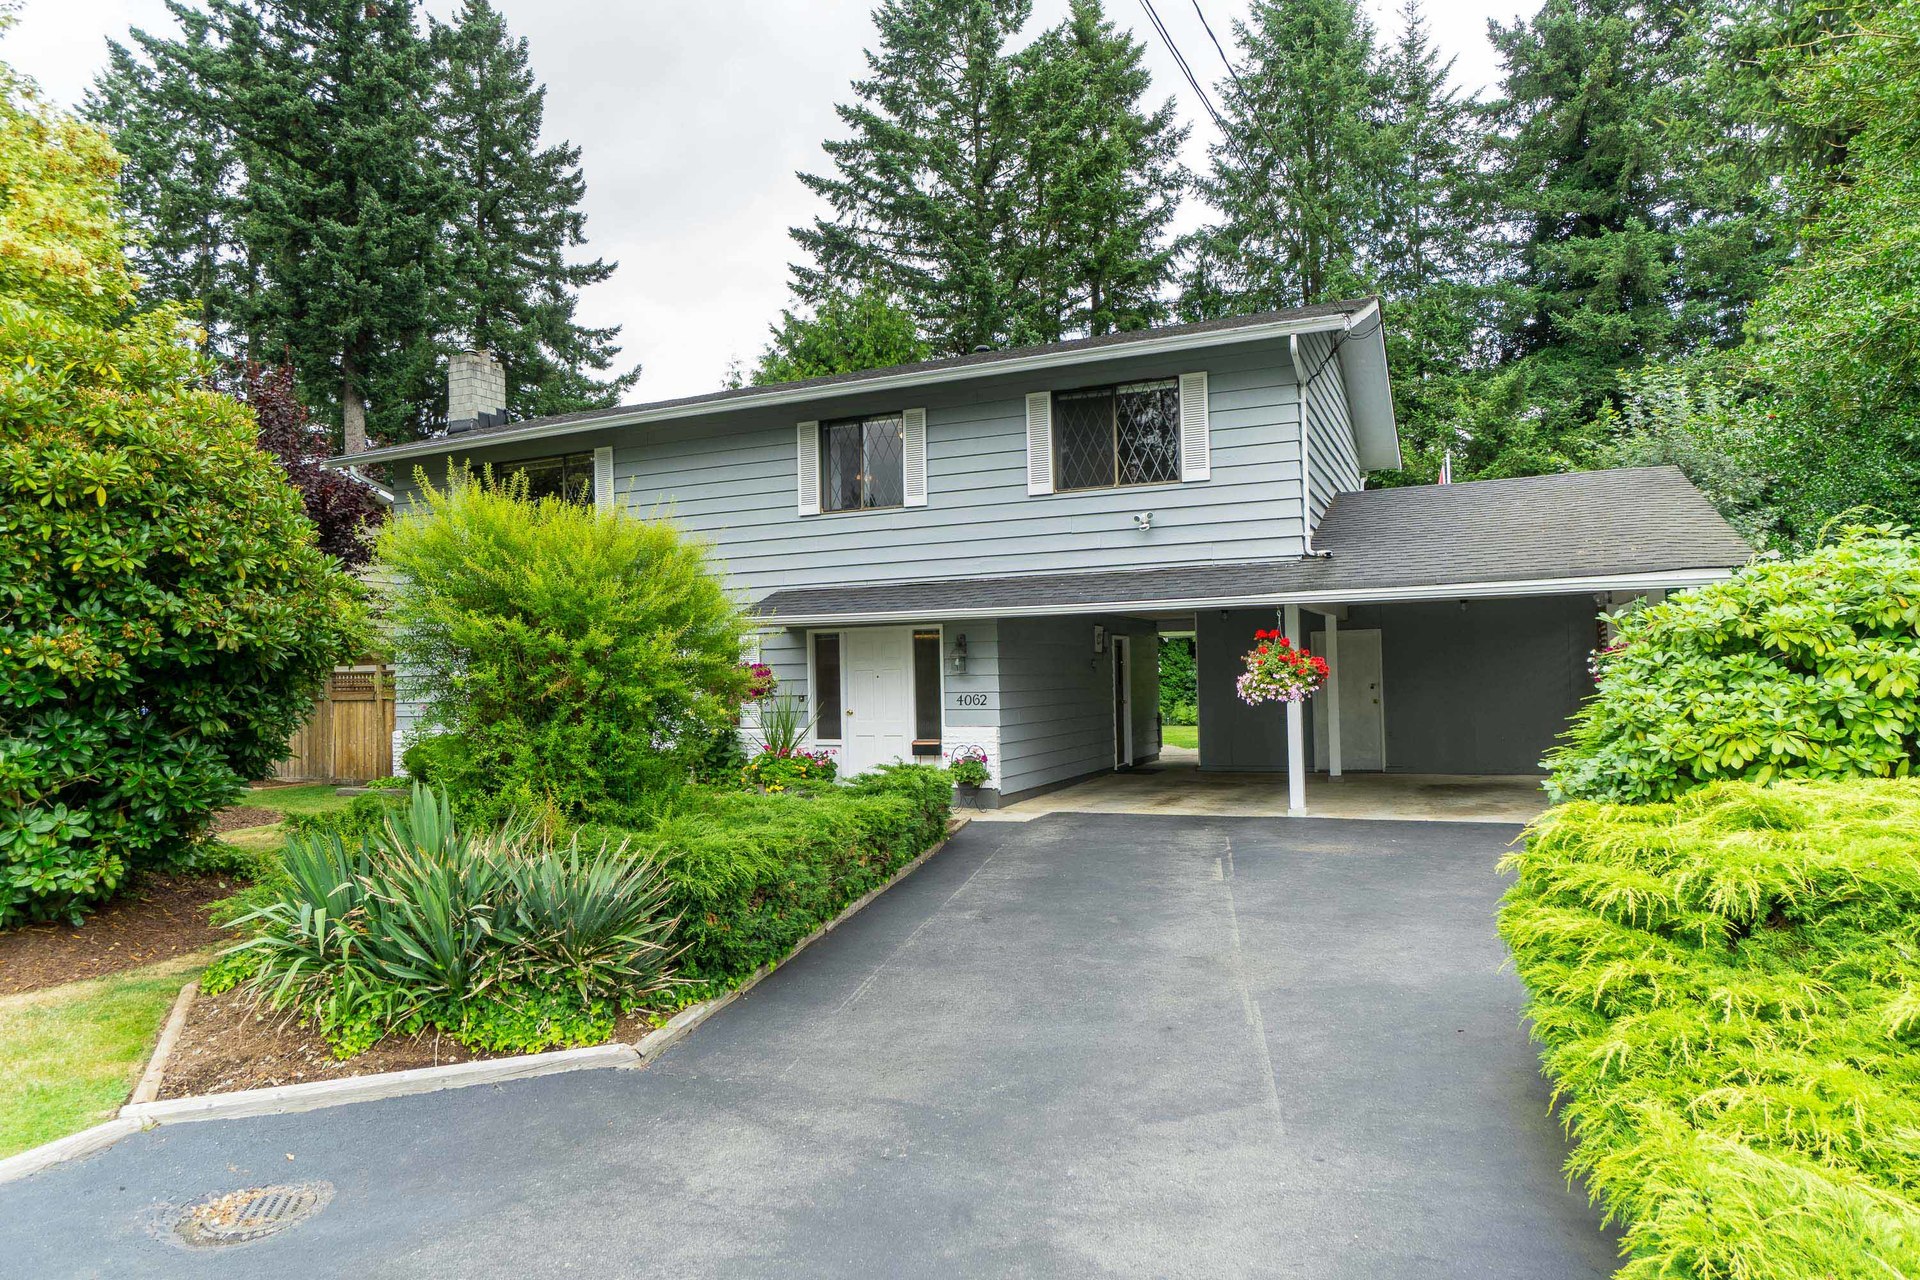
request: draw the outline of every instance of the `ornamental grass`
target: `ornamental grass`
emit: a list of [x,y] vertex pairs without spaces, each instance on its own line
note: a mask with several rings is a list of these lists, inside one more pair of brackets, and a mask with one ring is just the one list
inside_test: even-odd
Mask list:
[[1530,994],[1528,1009],[1574,1150],[1566,1167],[1625,1229],[1623,1277],[1777,1280],[1920,1276],[1920,780],[1779,783],[1719,783],[1665,804],[1568,803],[1545,814],[1503,866],[1516,873],[1499,924]]

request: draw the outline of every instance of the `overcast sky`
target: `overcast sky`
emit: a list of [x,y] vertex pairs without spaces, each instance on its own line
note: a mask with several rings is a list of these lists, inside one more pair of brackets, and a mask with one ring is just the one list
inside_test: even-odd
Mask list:
[[[583,295],[580,312],[586,323],[622,325],[626,358],[645,366],[632,398],[650,400],[716,389],[732,357],[751,362],[786,297],[786,265],[794,254],[786,229],[811,217],[815,203],[793,174],[823,168],[822,140],[838,133],[834,107],[863,68],[862,50],[873,38],[869,4],[791,0],[704,0],[693,5],[576,0],[495,0],[516,33],[528,37],[535,74],[548,85],[546,132],[583,148],[590,252],[620,263],[614,277]],[[104,61],[105,40],[123,37],[130,26],[170,29],[162,0],[26,0],[18,27],[0,42],[0,57],[34,78],[55,101],[75,105]],[[1487,86],[1496,74],[1486,31],[1488,17],[1511,20],[1521,0],[1425,0],[1435,39],[1456,62],[1456,79],[1469,91]],[[1204,119],[1203,112],[1135,0],[1108,0],[1109,13],[1145,41],[1157,97],[1172,95],[1183,118]],[[1224,69],[1190,0],[1154,0],[1175,42],[1209,89]],[[1228,22],[1246,10],[1245,0],[1198,0],[1208,20],[1231,52]],[[1037,0],[1030,35],[1064,15],[1068,0]],[[1193,128],[1187,162],[1198,166],[1215,135],[1210,122]],[[1369,0],[1384,27],[1398,0]],[[457,0],[429,0],[427,9],[445,18]]]

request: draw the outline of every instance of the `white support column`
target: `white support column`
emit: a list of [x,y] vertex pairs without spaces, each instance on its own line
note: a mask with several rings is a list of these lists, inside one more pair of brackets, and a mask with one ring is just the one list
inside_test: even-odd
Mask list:
[[1338,658],[1338,617],[1334,612],[1325,614],[1324,651],[1321,655],[1329,665],[1330,674],[1324,689],[1322,712],[1326,719],[1329,778],[1339,778],[1342,773],[1342,749],[1340,707],[1340,676]]
[[[1288,809],[1291,816],[1303,816],[1306,812],[1306,769],[1304,731],[1304,703],[1297,700],[1287,704],[1286,713],[1287,766],[1288,772]],[[1303,643],[1299,605],[1287,604],[1282,609],[1282,631],[1296,647]]]

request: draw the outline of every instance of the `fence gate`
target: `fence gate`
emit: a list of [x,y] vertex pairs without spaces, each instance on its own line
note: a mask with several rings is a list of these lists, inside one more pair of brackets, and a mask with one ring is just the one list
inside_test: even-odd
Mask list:
[[341,783],[363,782],[392,774],[392,746],[395,718],[393,667],[382,665],[355,665],[334,668],[309,720],[290,739],[287,758],[275,768],[275,780]]

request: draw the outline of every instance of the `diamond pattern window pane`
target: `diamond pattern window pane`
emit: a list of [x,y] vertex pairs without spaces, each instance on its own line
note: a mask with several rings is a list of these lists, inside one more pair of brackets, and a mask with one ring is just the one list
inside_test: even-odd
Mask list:
[[1180,479],[1179,438],[1179,394],[1177,382],[1123,386],[1116,391],[1116,435],[1118,454],[1118,484],[1125,485],[1164,483]]
[[836,511],[904,505],[904,434],[902,417],[896,416],[828,422],[821,425],[821,502],[823,510]]
[[821,505],[824,510],[835,511],[857,509],[862,505],[861,463],[863,450],[861,423],[856,422],[824,423],[821,428],[821,472],[822,478]]
[[1062,490],[1109,487],[1115,483],[1114,460],[1114,396],[1111,389],[1055,394],[1053,417],[1053,444],[1056,461],[1056,488]]
[[904,434],[902,417],[894,416],[865,421],[864,505],[868,507],[887,507],[904,505]]

